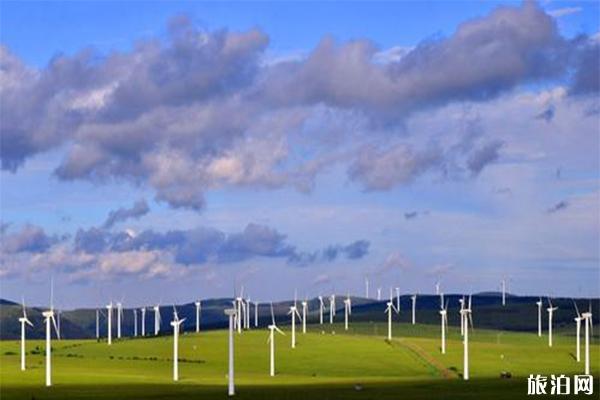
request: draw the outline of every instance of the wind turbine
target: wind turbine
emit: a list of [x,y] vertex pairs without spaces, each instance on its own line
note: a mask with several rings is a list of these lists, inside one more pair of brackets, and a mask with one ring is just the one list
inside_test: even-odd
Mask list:
[[249,296],[246,300],[245,315],[245,319],[244,323],[245,329],[250,329],[250,319],[251,303],[250,298]]
[[60,339],[60,334],[57,326],[53,305],[53,281],[51,281],[51,293],[50,310],[43,312],[42,314],[44,318],[46,327],[46,386],[51,386],[52,382],[51,377],[52,377],[51,368],[51,325],[53,325],[58,339]]
[[225,309],[224,312],[229,318],[229,341],[228,345],[229,349],[228,360],[228,395],[232,397],[235,393],[234,380],[234,337],[233,333],[234,329],[234,318],[236,318],[236,308]]
[[178,344],[180,327],[183,322],[187,318],[179,319],[176,308],[177,307],[173,306],[174,318],[170,323],[173,328],[174,339],[173,356],[173,380],[177,382],[179,378],[178,369]]
[[333,324],[333,320],[335,315],[335,307],[336,309],[335,302],[335,294],[332,294],[329,299],[330,301],[330,310],[329,308],[330,314],[330,324]]
[[581,322],[583,318],[580,313],[577,306],[577,304],[574,299],[573,302],[577,315],[574,319],[576,323],[576,358],[577,362],[580,362],[580,344]]
[[543,302],[541,296],[536,303],[536,304],[538,308],[538,337],[541,337],[542,335],[542,308]]
[[294,302],[294,303],[290,308],[290,312],[289,310],[288,315],[291,315],[292,321],[292,330],[291,343],[291,347],[294,348],[296,347],[296,340],[295,329],[296,321],[296,317],[297,315],[300,320],[301,318],[296,306],[296,302]]
[[387,307],[385,311],[388,315],[388,341],[392,341],[392,312],[395,311],[397,312],[397,309],[394,307],[393,302],[389,301],[388,303],[387,301]]
[[199,332],[200,328],[200,318],[201,306],[201,302],[202,301],[198,300],[195,302],[196,314],[196,324],[195,331],[198,332]]
[[588,312],[581,314],[585,324],[585,374],[590,376],[590,362],[589,347],[590,335],[593,327],[592,320],[592,309],[591,302],[590,300]]
[[462,321],[463,319],[464,333],[463,343],[464,349],[463,356],[463,380],[469,380],[469,359],[468,336],[468,326],[470,322],[472,328],[473,326],[472,316],[471,301],[471,296],[470,294],[468,304],[468,308],[462,308],[460,312]]
[[502,293],[502,306],[504,307],[506,304],[506,283],[505,279],[502,279],[501,283]]
[[117,308],[117,338],[120,339],[121,337],[121,321],[123,313],[122,304],[121,302],[117,302],[116,304]]
[[153,307],[154,313],[154,332],[155,336],[158,336],[160,330],[161,320],[160,310],[160,306],[158,303],[157,305]]
[[381,301],[381,288],[379,288],[381,287],[377,288],[377,300],[380,301]]
[[365,298],[369,299],[369,279],[367,278],[365,278]]
[[245,314],[245,304],[243,298],[243,292],[244,288],[242,285],[241,288],[240,296],[235,298],[236,314],[235,312],[236,320],[236,325],[238,334],[241,334],[242,330],[242,315]]
[[347,332],[348,328],[348,324],[349,314],[350,316],[352,311],[351,308],[351,299],[349,295],[349,293],[344,301],[345,311],[345,329]]
[[134,336],[137,337],[138,335],[138,324],[137,309],[135,308],[133,309],[134,321]]
[[259,312],[258,314],[259,308],[259,302],[255,302],[254,305],[255,309],[254,307],[255,312],[254,319],[254,323],[255,327],[258,327],[259,325]]
[[552,331],[553,317],[553,313],[559,308],[557,307],[553,307],[550,298],[548,298],[549,306],[547,309],[548,315],[548,325],[549,323],[548,332],[549,336],[548,343],[548,347],[552,347],[553,343],[552,338]]
[[411,296],[412,304],[412,324],[415,325],[416,321],[416,304],[417,294],[415,294]]
[[21,327],[21,369],[23,372],[26,368],[25,359],[25,344],[26,336],[25,338],[26,324],[33,328],[33,325],[27,317],[26,312],[26,308],[24,299],[22,304],[23,308],[23,316],[19,320]]
[[107,341],[108,345],[112,345],[112,313],[113,305],[112,300],[106,307],[108,311],[107,314]]
[[276,326],[272,302],[271,304],[271,311],[272,323],[267,327],[270,331],[268,341],[270,345],[270,376],[275,376],[275,331],[285,336],[285,333]]
[[319,321],[320,325],[323,325],[323,321],[324,303],[323,298],[322,296],[318,296],[319,303]]
[[142,336],[144,336],[146,335],[145,328],[145,323],[146,319],[145,316],[146,312],[146,308],[142,306],[141,311],[141,332]]
[[444,354],[446,353],[446,334],[448,322],[447,315],[448,303],[448,299],[444,308],[443,305],[439,312],[441,316],[441,353]]
[[396,312],[399,313],[400,311],[400,288],[398,287],[395,288],[396,294]]
[[302,333],[305,334],[306,332],[306,324],[308,305],[306,298],[305,300],[301,302],[302,308]]

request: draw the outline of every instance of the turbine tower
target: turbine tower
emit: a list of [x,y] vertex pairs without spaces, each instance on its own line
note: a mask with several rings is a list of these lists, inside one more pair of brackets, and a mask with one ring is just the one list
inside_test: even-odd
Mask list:
[[506,283],[505,279],[502,279],[501,283],[502,293],[502,306],[504,307],[506,304]]
[[257,327],[259,326],[259,302],[255,302],[254,305],[254,312],[255,310],[254,319],[254,326]]
[[589,349],[590,335],[593,327],[592,322],[592,311],[591,302],[590,300],[588,312],[581,314],[585,324],[585,374],[590,376],[590,353]]
[[157,305],[153,307],[154,313],[154,336],[158,336],[160,330],[161,320],[160,309],[160,305]]
[[174,315],[174,319],[170,323],[173,328],[174,339],[173,356],[173,380],[177,382],[179,378],[178,369],[178,349],[179,333],[181,325],[185,320],[185,318],[179,319],[175,306],[173,306]]
[[95,310],[95,314],[96,320],[95,318],[96,323],[95,328],[96,326],[96,331],[95,329],[96,335],[96,340],[98,341],[100,336],[99,325],[99,309],[97,309]]
[[324,303],[323,298],[322,296],[318,296],[319,303],[319,321],[320,325],[323,325],[323,321]]
[[117,338],[120,339],[121,339],[121,321],[123,313],[122,304],[121,302],[117,302]]
[[306,334],[306,324],[308,305],[306,298],[305,300],[301,302],[302,308],[302,333],[305,334]]
[[330,318],[330,324],[333,324],[333,322],[335,314],[335,310],[336,306],[335,305],[335,294],[332,294],[329,299],[330,301],[330,306],[329,310]]
[[18,319],[21,325],[21,371],[25,371],[26,367],[25,360],[25,353],[26,355],[25,348],[26,348],[25,344],[26,338],[25,334],[26,330],[26,324],[33,328],[33,325],[27,317],[26,312],[26,307],[23,299],[22,308],[23,306],[23,316]]
[[400,288],[398,287],[395,288],[396,294],[396,312],[399,313],[400,311]]
[[346,332],[348,329],[348,325],[349,315],[351,315],[352,310],[351,309],[351,299],[349,295],[349,293],[344,301],[345,311],[345,328]]
[[536,303],[538,310],[538,337],[541,337],[542,335],[542,310],[543,302],[541,296],[538,301]]
[[559,308],[557,307],[553,307],[550,298],[548,298],[549,306],[547,309],[548,315],[548,332],[549,336],[548,341],[548,347],[552,347],[553,343],[552,338],[553,313]]
[[367,278],[365,278],[365,298],[368,299],[369,297],[369,279]]
[[196,314],[196,322],[195,331],[198,332],[199,332],[200,328],[200,319],[201,305],[201,301],[199,300],[195,302]]
[[[462,317],[462,311],[464,310],[465,306],[465,297],[463,294],[463,296],[460,300],[459,298],[460,307],[459,314],[460,312]],[[460,324],[461,336],[464,336],[464,320],[461,316],[460,320]]]
[[412,304],[412,325],[415,325],[416,321],[416,304],[417,294],[415,294],[411,296]]
[[381,288],[379,288],[381,287],[377,288],[377,301],[381,301]]
[[397,309],[394,307],[393,302],[389,301],[388,303],[387,301],[387,307],[385,311],[388,315],[388,338],[387,336],[388,341],[392,341],[392,312],[397,312]]
[[296,304],[294,301],[294,305],[291,306],[288,315],[291,315],[292,321],[292,329],[291,344],[291,348],[295,348],[296,346],[296,336],[295,331],[296,321],[296,317],[297,315],[300,320],[301,318],[296,306]]
[[469,358],[468,335],[468,328],[469,322],[472,328],[473,326],[472,316],[471,301],[471,296],[470,294],[468,304],[468,308],[464,308],[460,310],[461,318],[463,321],[464,330],[463,347],[464,345],[463,358],[463,380],[469,380]]
[[446,353],[446,335],[448,323],[447,314],[448,304],[448,300],[447,300],[445,305],[446,306],[441,308],[439,312],[441,316],[441,353],[444,354]]
[[275,331],[285,336],[285,334],[276,326],[272,302],[271,304],[271,313],[272,321],[268,328],[270,331],[268,341],[270,345],[270,376],[275,376]]
[[145,316],[146,312],[146,308],[142,306],[141,311],[141,335],[144,336],[146,335],[145,328],[145,322],[146,320]]
[[228,345],[229,349],[228,358],[228,395],[232,397],[235,393],[234,380],[234,337],[233,333],[234,327],[234,318],[236,318],[236,308],[225,309],[224,312],[229,318],[229,341]]
[[576,311],[577,316],[573,319],[576,323],[576,358],[577,362],[580,362],[580,346],[581,326],[581,322],[583,318],[580,313],[577,306],[577,304],[573,299],[573,303]]
[[137,309],[135,308],[133,309],[134,321],[134,337],[137,337],[138,335],[138,320]]
[[108,345],[112,345],[112,313],[113,305],[112,300],[106,307],[108,312],[107,313],[107,341]]

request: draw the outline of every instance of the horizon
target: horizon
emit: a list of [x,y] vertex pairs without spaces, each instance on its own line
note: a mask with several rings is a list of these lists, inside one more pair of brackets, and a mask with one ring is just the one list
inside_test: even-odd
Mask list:
[[0,14],[1,180],[0,201],[0,297],[44,305],[50,297],[50,279],[54,279],[55,307],[90,307],[124,296],[124,304],[179,303],[185,298],[225,298],[243,285],[251,298],[286,299],[297,289],[299,298],[333,292],[363,294],[367,277],[372,295],[379,288],[400,287],[401,293],[430,293],[438,281],[442,292],[498,292],[504,278],[507,293],[524,296],[600,298],[600,77],[600,2],[477,2],[253,3],[88,2],[84,3],[4,2]]

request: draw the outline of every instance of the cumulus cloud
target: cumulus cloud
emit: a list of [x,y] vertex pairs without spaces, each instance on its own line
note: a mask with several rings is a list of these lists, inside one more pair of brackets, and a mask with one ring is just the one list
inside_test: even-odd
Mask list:
[[104,229],[109,229],[117,223],[122,222],[128,219],[138,219],[148,213],[149,209],[148,205],[144,199],[142,199],[134,203],[131,208],[120,208],[116,210],[110,211],[109,215],[103,225]]
[[333,261],[338,258],[339,255],[343,255],[349,259],[359,259],[363,257],[367,254],[369,250],[370,242],[363,240],[359,240],[354,242],[347,245],[335,245],[329,246],[322,251],[322,258],[327,261]]
[[[5,46],[0,47],[0,112],[4,117],[0,132],[0,153],[3,170],[16,171],[31,156],[63,145],[66,155],[54,172],[60,180],[86,180],[99,183],[116,179],[152,188],[157,199],[177,208],[200,210],[204,208],[206,191],[229,186],[273,189],[288,185],[303,191],[311,189],[316,175],[334,162],[346,163],[349,178],[369,190],[384,190],[413,181],[435,167],[449,162],[444,147],[420,148],[394,140],[371,140],[371,131],[396,132],[410,115],[456,102],[489,100],[522,84],[561,81],[572,75],[569,91],[573,96],[598,92],[598,43],[585,37],[567,41],[559,34],[555,20],[532,1],[517,7],[499,7],[488,15],[461,23],[451,36],[432,38],[412,48],[382,50],[366,38],[340,43],[326,36],[304,56],[264,63],[269,37],[257,28],[243,32],[199,30],[185,16],[172,19],[165,38],[136,42],[129,51],[117,51],[104,55],[88,50],[54,57],[45,68],[35,69],[26,65]],[[467,167],[474,176],[499,156],[497,141],[472,155]],[[350,116],[359,123],[345,125],[341,140],[331,123],[335,118],[323,117],[323,113]],[[358,144],[359,150],[346,152],[347,156],[327,158],[344,141]],[[112,226],[128,213],[122,209],[106,226]]]
[[24,252],[33,253],[42,253],[54,244],[60,241],[60,237],[47,235],[41,227],[28,224],[18,231],[13,233],[7,233],[6,230],[8,226],[2,228],[2,243],[1,247],[3,253],[20,253]]

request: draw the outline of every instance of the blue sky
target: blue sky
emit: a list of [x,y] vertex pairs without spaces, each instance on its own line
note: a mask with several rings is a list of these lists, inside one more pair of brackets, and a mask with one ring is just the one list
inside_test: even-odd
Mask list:
[[[498,289],[502,277],[516,293],[552,295],[598,295],[598,79],[586,69],[598,54],[599,6],[593,2],[368,2],[328,3],[3,2],[0,18],[5,72],[0,84],[6,103],[3,115],[15,116],[4,123],[2,161],[3,297],[45,303],[49,276],[54,276],[65,306],[88,305],[123,296],[132,304],[150,303],[159,289],[168,302],[229,295],[234,281],[256,298],[289,298],[295,289],[307,297],[331,291],[362,293],[365,276],[377,287],[400,286],[405,293],[432,292],[436,280],[450,293]],[[118,216],[115,225],[105,224],[110,213]]]

